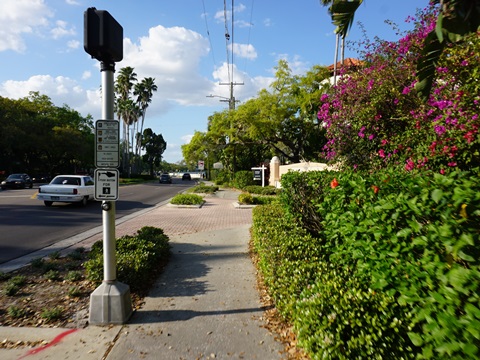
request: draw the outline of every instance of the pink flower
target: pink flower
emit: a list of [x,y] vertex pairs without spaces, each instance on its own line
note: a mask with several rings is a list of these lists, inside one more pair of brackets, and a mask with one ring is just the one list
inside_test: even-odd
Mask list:
[[405,170],[410,171],[414,169],[415,167],[415,163],[410,159],[409,159],[406,161]]
[[378,153],[381,158],[385,158],[385,153],[383,149],[380,149],[378,152]]

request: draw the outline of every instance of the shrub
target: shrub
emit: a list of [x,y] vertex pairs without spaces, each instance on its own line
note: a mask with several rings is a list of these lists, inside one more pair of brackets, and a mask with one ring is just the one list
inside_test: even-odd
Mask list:
[[[162,229],[151,227],[143,227],[133,236],[125,236],[118,238],[116,242],[117,260],[117,276],[118,280],[129,285],[132,290],[142,290],[146,285],[154,280],[152,275],[158,267],[159,263],[168,256],[170,247],[168,243],[168,237],[164,234]],[[89,256],[89,260],[85,263],[86,275],[87,279],[96,282],[101,282],[103,274],[103,255],[102,242],[98,241],[93,245]]]
[[53,260],[55,260],[59,259],[61,255],[59,251],[56,251],[52,252],[50,255],[49,253],[49,258]]
[[258,265],[264,278],[265,284],[269,289],[277,307],[283,316],[288,320],[292,320],[292,312],[296,299],[304,288],[314,283],[316,270],[319,265],[315,260],[319,259],[318,247],[315,241],[308,233],[286,217],[284,211],[281,207],[273,205],[266,205],[253,209],[252,239],[252,248],[258,254],[259,260]]
[[8,282],[17,286],[21,286],[20,287],[26,284],[27,279],[25,276],[21,275],[17,275],[10,278]]
[[234,186],[239,189],[243,189],[248,186],[250,185],[254,185],[256,183],[253,179],[253,175],[252,171],[243,170],[235,173]]
[[247,205],[253,204],[253,196],[249,193],[241,193],[238,197],[238,202],[241,204],[249,204]]
[[81,289],[80,288],[76,286],[73,286],[68,289],[68,296],[73,297],[80,297],[82,293]]
[[21,288],[17,285],[12,283],[7,283],[4,288],[4,294],[8,296],[13,296],[17,294],[20,289]]
[[196,194],[177,194],[171,199],[170,203],[176,205],[200,205],[204,203],[203,197],[200,196]]
[[294,323],[300,344],[315,358],[463,358],[478,358],[480,351],[478,326],[480,320],[480,183],[477,170],[469,172],[455,172],[445,175],[429,173],[399,173],[388,170],[369,174],[357,172],[290,173],[282,177],[282,207],[268,206],[254,208],[252,235],[253,248],[259,255],[259,267],[272,296],[283,315]]
[[44,266],[45,260],[42,258],[36,258],[31,261],[31,266],[35,268],[40,268]]
[[267,186],[263,187],[259,185],[248,185],[250,186],[246,186],[243,190],[252,194],[265,195],[277,195],[280,191],[280,189],[278,189],[272,186]]
[[212,194],[219,190],[219,187],[217,186],[209,186],[205,185],[203,182],[193,188],[192,191],[194,193],[199,193]]
[[46,308],[43,309],[40,315],[40,317],[46,320],[47,322],[59,319],[62,317],[64,311],[63,310],[61,307],[55,307],[50,309]]
[[60,275],[59,271],[55,270],[48,270],[44,275],[46,279],[52,281],[56,281],[60,279]]
[[27,315],[27,311],[23,308],[13,305],[12,305],[8,307],[7,312],[9,316],[16,319],[25,317]]
[[83,275],[81,271],[70,271],[66,274],[65,279],[67,281],[73,282],[78,281],[82,279]]

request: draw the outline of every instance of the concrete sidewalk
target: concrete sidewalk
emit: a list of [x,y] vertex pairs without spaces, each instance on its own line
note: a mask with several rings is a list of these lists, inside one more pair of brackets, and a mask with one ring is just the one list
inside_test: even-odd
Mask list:
[[[263,325],[263,310],[256,287],[255,269],[248,255],[249,230],[251,225],[251,209],[234,208],[233,202],[238,198],[238,191],[220,190],[216,195],[207,197],[204,207],[190,209],[159,206],[136,217],[127,220],[116,226],[116,237],[133,233],[144,226],[161,227],[170,238],[172,249],[171,260],[153,287],[142,308],[134,313],[128,323],[122,326],[99,327],[91,325],[73,332],[69,329],[23,328],[0,328],[0,340],[31,342],[37,344],[42,341],[51,345],[45,347],[37,346],[32,350],[27,347],[15,349],[0,349],[0,359],[178,359],[281,359],[284,348]],[[86,246],[102,238],[100,232],[83,240],[77,246]]]

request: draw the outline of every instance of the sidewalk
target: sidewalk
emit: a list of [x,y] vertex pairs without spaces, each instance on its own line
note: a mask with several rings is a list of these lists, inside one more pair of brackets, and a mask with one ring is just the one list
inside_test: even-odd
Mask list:
[[[206,202],[203,207],[190,209],[170,207],[163,204],[124,221],[116,226],[116,237],[133,233],[144,226],[161,227],[169,237],[172,247],[172,256],[169,263],[153,287],[142,308],[134,313],[128,323],[122,326],[88,326],[70,333],[68,329],[22,328],[0,328],[0,340],[40,342],[44,341],[52,345],[42,349],[39,345],[33,351],[26,347],[9,350],[0,349],[0,359],[90,359],[94,360],[145,359],[282,359],[283,346],[263,326],[262,317],[263,311],[256,288],[255,269],[248,255],[249,230],[251,225],[251,209],[234,208],[233,204],[239,193],[230,190],[221,190],[215,195],[206,197]],[[99,233],[79,241],[78,246],[87,246],[102,238],[103,234]]]

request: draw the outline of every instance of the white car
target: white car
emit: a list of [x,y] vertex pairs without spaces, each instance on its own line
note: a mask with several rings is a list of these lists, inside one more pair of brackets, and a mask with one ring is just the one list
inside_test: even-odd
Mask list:
[[47,185],[42,185],[39,187],[39,191],[36,198],[44,201],[45,206],[49,207],[55,202],[79,203],[84,206],[87,205],[88,200],[94,200],[94,180],[89,175],[58,175]]

